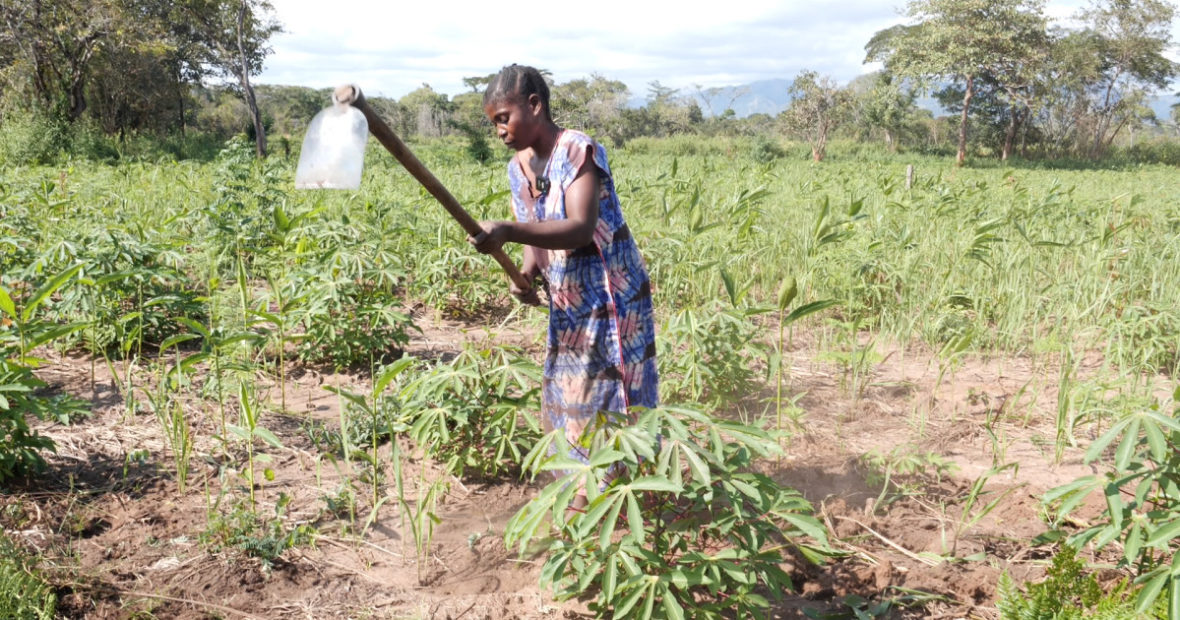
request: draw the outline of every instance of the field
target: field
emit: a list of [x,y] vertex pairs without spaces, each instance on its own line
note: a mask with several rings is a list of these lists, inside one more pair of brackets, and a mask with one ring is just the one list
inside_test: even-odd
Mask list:
[[[624,211],[652,272],[664,404],[643,431],[618,431],[613,455],[638,472],[580,515],[563,515],[563,487],[542,471],[544,444],[534,420],[545,313],[515,305],[494,263],[470,250],[460,229],[388,155],[371,149],[359,192],[295,192],[292,161],[254,162],[249,144],[232,141],[214,162],[73,163],[54,167],[6,168],[0,181],[0,411],[0,521],[7,564],[0,566],[0,603],[80,618],[549,618],[639,614],[849,618],[1007,618],[1069,559],[1060,544],[1071,535],[1094,596],[1056,595],[1056,603],[1129,614],[1136,598],[1157,611],[1175,587],[1169,571],[1178,521],[1166,480],[1125,493],[1094,475],[1175,474],[1173,396],[1180,359],[1180,192],[1174,168],[980,164],[958,169],[945,160],[834,150],[823,164],[774,155],[753,143],[719,140],[640,141],[611,155]],[[474,164],[458,142],[417,144],[418,155],[479,220],[508,214],[502,163]],[[638,446],[659,434],[659,456]],[[19,449],[47,439],[56,450]]]

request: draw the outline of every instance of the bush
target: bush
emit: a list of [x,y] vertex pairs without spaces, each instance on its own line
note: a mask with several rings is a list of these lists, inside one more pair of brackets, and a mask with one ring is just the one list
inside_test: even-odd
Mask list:
[[[812,514],[812,507],[798,492],[780,486],[767,476],[748,471],[753,459],[780,451],[774,437],[760,429],[711,417],[691,409],[664,408],[645,411],[635,425],[610,427],[593,438],[588,464],[560,457],[545,457],[560,431],[545,437],[524,461],[535,472],[544,470],[564,472],[508,522],[504,541],[525,550],[547,517],[561,533],[550,545],[541,573],[542,584],[554,588],[559,598],[592,597],[591,609],[601,617],[764,617],[770,604],[765,595],[777,598],[793,587],[789,576],[779,568],[788,547],[815,561],[826,553],[826,532]],[[586,489],[588,504],[583,512],[567,509],[578,490]],[[799,541],[808,536],[820,545],[814,548]]]
[[8,113],[0,125],[0,162],[8,166],[48,164],[56,161],[62,151],[69,148],[69,128],[67,124],[40,113],[24,113],[20,114]]
[[484,476],[494,476],[512,469],[537,442],[542,432],[533,411],[539,409],[537,385],[541,382],[540,369],[535,362],[510,349],[498,347],[493,349],[466,349],[450,362],[434,366],[411,380],[401,392],[401,419],[411,438],[430,456],[443,462],[447,471],[458,477],[472,469]]
[[682,310],[671,316],[658,333],[660,350],[665,352],[659,356],[660,374],[664,394],[676,399],[716,402],[753,392],[753,382],[757,376],[754,360],[766,355],[756,340],[758,328],[746,312],[736,309],[722,309],[719,305],[701,310]]
[[1141,140],[1133,146],[1116,150],[1112,155],[1112,160],[1140,164],[1163,164],[1173,166],[1180,166],[1180,141],[1173,138],[1169,139]]
[[755,161],[762,163],[769,163],[786,156],[786,152],[778,142],[765,135],[760,134],[754,138],[751,148],[751,154]]

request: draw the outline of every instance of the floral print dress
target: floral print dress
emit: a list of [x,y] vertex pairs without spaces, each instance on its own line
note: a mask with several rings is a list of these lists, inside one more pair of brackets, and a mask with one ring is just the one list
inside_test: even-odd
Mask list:
[[622,423],[634,422],[636,406],[651,408],[658,406],[657,373],[651,287],[644,261],[623,217],[604,147],[579,131],[563,130],[545,170],[552,184],[546,194],[533,198],[529,182],[517,158],[511,160],[508,171],[515,217],[522,223],[565,219],[565,192],[589,155],[600,178],[599,213],[593,243],[574,250],[538,250],[541,273],[548,285],[550,314],[542,390],[542,424],[546,432],[561,428],[567,443],[557,448],[570,457],[586,463],[593,433],[608,417]]

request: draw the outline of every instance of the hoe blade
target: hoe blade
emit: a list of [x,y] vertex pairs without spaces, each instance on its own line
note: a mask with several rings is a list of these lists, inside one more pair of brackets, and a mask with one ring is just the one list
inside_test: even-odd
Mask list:
[[358,189],[360,185],[365,148],[368,136],[368,125],[363,112],[347,104],[336,103],[317,114],[310,123],[306,132],[296,172],[295,185],[296,189]]

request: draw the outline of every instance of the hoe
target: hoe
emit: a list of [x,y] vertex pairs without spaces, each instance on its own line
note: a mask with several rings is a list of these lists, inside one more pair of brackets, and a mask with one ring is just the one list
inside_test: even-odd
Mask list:
[[[317,114],[308,126],[297,168],[295,184],[297,189],[358,189],[360,184],[367,133],[371,133],[397,160],[446,210],[470,236],[478,235],[483,230],[453,196],[367,103],[360,89],[353,85],[344,85],[337,88],[333,95],[333,105]],[[515,284],[523,290],[528,290],[530,285],[502,249],[491,254]]]

